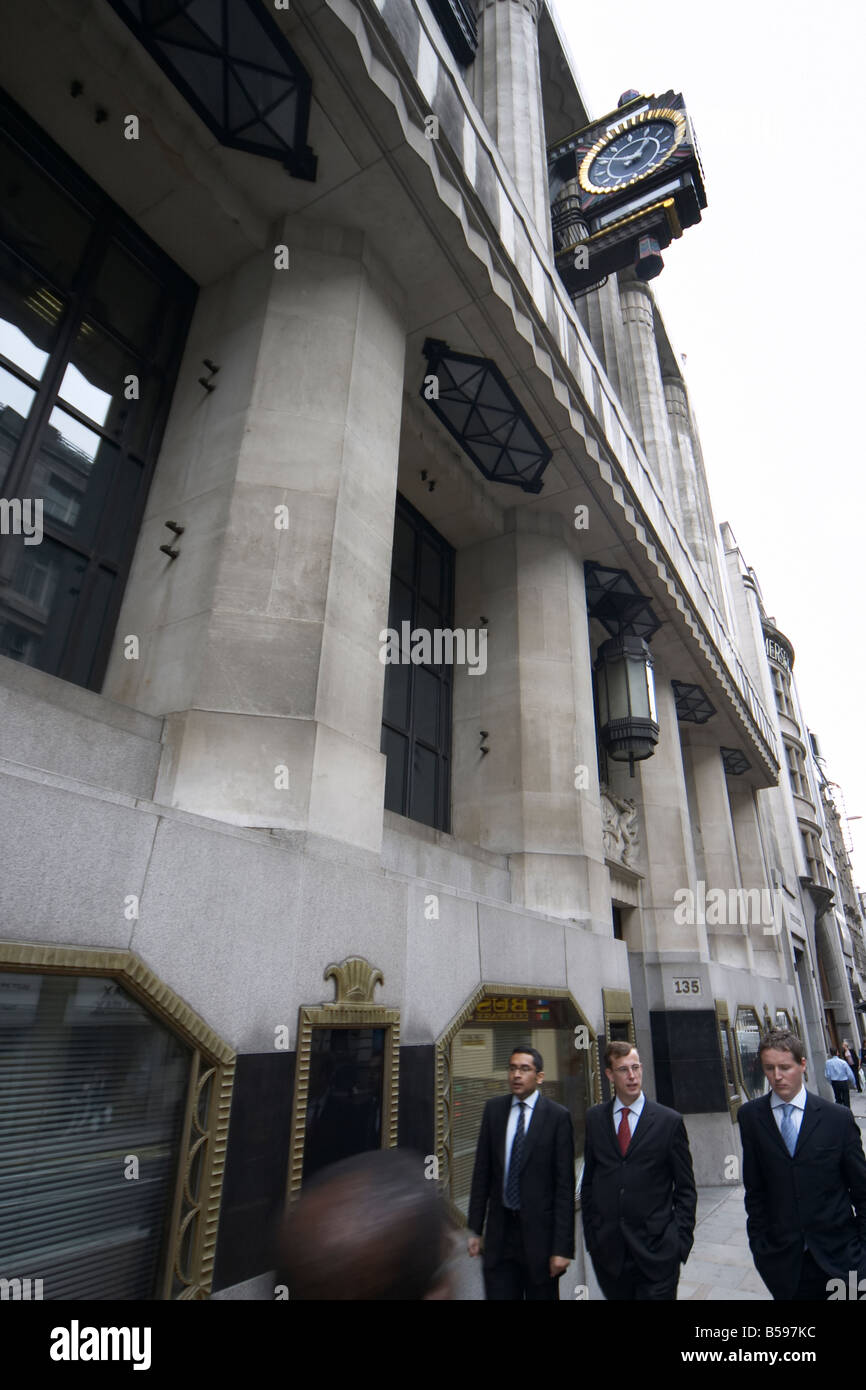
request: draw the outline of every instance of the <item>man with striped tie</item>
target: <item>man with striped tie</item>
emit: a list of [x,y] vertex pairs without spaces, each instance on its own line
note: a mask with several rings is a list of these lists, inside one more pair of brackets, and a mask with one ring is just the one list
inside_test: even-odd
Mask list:
[[585,1240],[602,1292],[608,1301],[660,1301],[675,1299],[681,1264],[686,1260],[692,1247],[697,1197],[689,1144],[681,1114],[644,1096],[640,1055],[629,1041],[609,1041],[604,1056],[607,1077],[614,1091],[613,1098],[587,1111],[581,1202]]
[[789,1030],[777,1029],[764,1036],[758,1052],[771,1092],[743,1106],[738,1114],[743,1152],[743,1174],[748,1236],[756,1268],[776,1300],[826,1301],[839,1280],[866,1278],[866,1164],[859,1130],[851,1111],[805,1090],[806,1057],[801,1040]]
[[544,1077],[542,1056],[534,1047],[520,1045],[509,1058],[509,1095],[491,1099],[485,1105],[475,1158],[468,1216],[468,1254],[478,1256],[482,1249],[485,1288],[487,1300],[555,1301],[559,1299],[558,1282],[574,1254],[574,1193],[575,1183],[573,1127],[569,1110],[542,1095],[539,1087]]

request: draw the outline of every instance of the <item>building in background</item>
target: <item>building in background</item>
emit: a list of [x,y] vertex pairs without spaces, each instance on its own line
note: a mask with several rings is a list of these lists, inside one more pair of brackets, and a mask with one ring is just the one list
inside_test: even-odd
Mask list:
[[5,5],[0,152],[0,687],[2,691],[0,1026],[0,1275],[43,1280],[45,1298],[273,1298],[273,1226],[283,1201],[315,1170],[352,1151],[398,1143],[416,1149],[463,1214],[483,1102],[502,1089],[509,1048],[529,1040],[544,1053],[547,1091],[571,1109],[580,1151],[585,1109],[602,1096],[605,1040],[636,1039],[650,1093],[686,1114],[699,1183],[728,1181],[737,1105],[764,1089],[756,1052],[764,1029],[784,1021],[803,1031],[818,1088],[828,1041],[861,1035],[863,924],[840,821],[791,685],[792,646],[767,618],[729,528],[717,529],[685,381],[650,285],[667,244],[699,218],[704,183],[682,99],[629,94],[605,116],[587,111],[553,11],[544,0],[243,0],[158,7],[141,0],[48,0],[39,8]]

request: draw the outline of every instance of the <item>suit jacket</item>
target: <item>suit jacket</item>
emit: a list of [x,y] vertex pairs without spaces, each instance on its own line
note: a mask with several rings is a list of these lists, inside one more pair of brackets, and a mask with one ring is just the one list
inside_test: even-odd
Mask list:
[[682,1115],[647,1098],[625,1155],[621,1154],[613,1121],[614,1099],[591,1108],[586,1115],[585,1167],[581,1186],[581,1202],[586,1245],[595,1266],[616,1277],[622,1270],[627,1252],[647,1279],[660,1282],[678,1274],[678,1265],[686,1260],[692,1247],[697,1197],[689,1145]]
[[[575,1174],[573,1129],[570,1111],[540,1094],[523,1143],[520,1168],[520,1217],[526,1261],[531,1280],[539,1284],[550,1277],[549,1260],[552,1255],[571,1258],[574,1253]],[[506,1128],[513,1099],[511,1094],[489,1100],[485,1106],[476,1152],[468,1214],[468,1229],[480,1235],[484,1231],[484,1267],[489,1268],[500,1261],[504,1236],[503,1194]]]
[[776,1299],[791,1299],[799,1283],[804,1243],[827,1276],[846,1278],[851,1269],[866,1277],[866,1165],[859,1130],[849,1108],[829,1102],[809,1092],[794,1154],[789,1155],[771,1110],[771,1094],[743,1105],[738,1114],[743,1153],[743,1174],[748,1237],[757,1270]]

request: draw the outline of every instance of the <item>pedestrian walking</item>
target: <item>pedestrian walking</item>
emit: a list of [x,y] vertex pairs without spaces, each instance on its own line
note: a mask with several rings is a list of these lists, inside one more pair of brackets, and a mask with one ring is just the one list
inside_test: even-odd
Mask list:
[[832,1049],[825,1065],[825,1077],[830,1083],[833,1089],[836,1103],[846,1106],[850,1108],[851,1069],[838,1053],[838,1049]]
[[841,1055],[851,1070],[858,1092],[861,1092],[861,1084],[859,1076],[859,1059],[853,1051],[849,1040],[843,1039]]
[[776,1300],[827,1301],[833,1283],[848,1280],[852,1271],[858,1281],[866,1275],[866,1166],[860,1134],[853,1116],[805,1089],[806,1059],[802,1041],[787,1029],[769,1031],[758,1048],[771,1093],[742,1106],[738,1113],[743,1153],[743,1171],[748,1240],[758,1272]]

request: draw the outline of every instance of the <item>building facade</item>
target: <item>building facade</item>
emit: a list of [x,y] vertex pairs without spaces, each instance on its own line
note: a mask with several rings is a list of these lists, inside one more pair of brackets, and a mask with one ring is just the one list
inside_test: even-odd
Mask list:
[[397,1143],[415,1149],[464,1215],[482,1106],[502,1088],[509,1048],[529,1040],[545,1054],[545,1089],[571,1109],[580,1152],[586,1108],[602,1097],[605,1040],[636,1040],[650,1093],[685,1113],[699,1183],[735,1181],[737,1105],[764,1089],[756,1052],[765,1028],[785,1021],[804,1033],[818,1089],[828,1039],[859,1036],[863,919],[825,779],[790,680],[793,648],[767,617],[729,528],[717,529],[686,385],[640,259],[572,299],[557,261],[546,152],[591,124],[555,14],[545,0],[253,0],[163,8],[138,0],[48,0],[40,7],[3,6],[0,405],[0,667],[2,762],[0,1238],[8,1278],[42,1278],[46,1297],[273,1298],[273,1231],[282,1202],[321,1166],[356,1150]]

